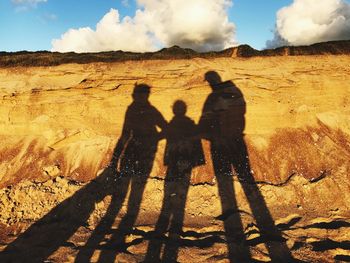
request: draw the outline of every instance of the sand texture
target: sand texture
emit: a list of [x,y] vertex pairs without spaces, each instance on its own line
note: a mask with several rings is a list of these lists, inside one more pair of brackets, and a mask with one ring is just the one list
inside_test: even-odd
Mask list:
[[[156,262],[160,258],[167,262],[286,262],[292,258],[306,262],[350,262],[350,55],[320,55],[316,56],[284,56],[241,58],[226,58],[131,61],[112,63],[67,64],[48,67],[20,67],[0,68],[0,252],[0,262]],[[186,106],[186,114],[173,114],[173,103],[179,100],[178,111]],[[208,83],[208,72],[220,77],[220,81]],[[151,88],[147,99],[142,91],[143,83]],[[182,157],[189,147],[191,157]],[[231,174],[221,175],[221,169],[227,172],[229,167]],[[217,87],[221,95],[213,94]],[[224,144],[230,152],[224,154]],[[216,120],[211,125],[206,120]]]

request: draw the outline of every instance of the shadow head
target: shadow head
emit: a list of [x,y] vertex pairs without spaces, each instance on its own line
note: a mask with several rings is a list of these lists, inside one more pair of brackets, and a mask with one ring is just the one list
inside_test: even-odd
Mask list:
[[148,101],[148,100],[150,93],[151,88],[149,85],[145,84],[135,84],[132,96],[135,101],[140,102],[144,102]]
[[181,100],[178,100],[174,102],[173,107],[173,112],[175,116],[183,116],[185,115],[187,110],[187,106],[185,102]]
[[222,82],[220,75],[215,71],[209,71],[205,73],[205,79],[210,85],[214,90],[215,87],[216,86]]

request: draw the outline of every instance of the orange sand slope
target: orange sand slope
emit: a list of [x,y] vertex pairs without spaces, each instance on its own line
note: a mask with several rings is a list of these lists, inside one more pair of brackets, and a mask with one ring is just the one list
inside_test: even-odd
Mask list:
[[[201,138],[205,163],[193,166],[184,213],[184,229],[195,231],[197,237],[181,235],[177,261],[192,261],[186,255],[191,254],[194,262],[219,261],[229,257],[235,249],[225,243],[230,243],[228,226],[233,225],[245,235],[252,258],[263,261],[273,259],[274,248],[263,234],[264,227],[277,228],[272,233],[285,239],[277,250],[287,249],[296,258],[309,262],[317,260],[328,261],[349,259],[350,195],[350,55],[320,56],[289,56],[238,58],[195,58],[188,60],[155,60],[112,63],[70,64],[48,67],[16,67],[0,69],[0,136],[2,142],[0,146],[0,223],[4,230],[1,236],[0,250],[11,244],[22,251],[34,251],[36,246],[22,240],[20,234],[17,242],[18,231],[26,229],[31,222],[51,218],[55,212],[84,219],[87,223],[74,225],[58,239],[74,245],[55,244],[43,253],[33,252],[33,256],[41,260],[49,258],[54,262],[73,261],[81,251],[89,251],[93,263],[105,249],[85,244],[90,234],[113,205],[113,191],[125,191],[125,197],[118,197],[120,209],[110,215],[116,225],[128,212],[128,196],[132,194],[133,184],[126,179],[112,183],[104,191],[103,184],[109,184],[106,175],[113,153],[127,121],[126,112],[133,101],[134,85],[143,83],[150,86],[149,103],[169,122],[174,116],[172,105],[177,100],[182,100],[187,106],[186,116],[197,125],[204,116],[204,106],[213,89],[205,79],[206,72],[215,71],[224,83],[234,84],[242,95],[240,107],[244,130],[240,137],[244,139],[249,160],[251,180],[246,182],[237,176],[239,168],[234,167],[234,176],[221,182],[233,191],[236,210],[223,211],[223,194],[218,191],[221,180],[214,171],[210,139]],[[163,180],[170,168],[164,164],[167,140],[163,136],[156,145],[148,179],[140,193],[142,200],[133,220],[137,231],[127,237],[129,254],[122,252],[112,257],[116,260],[142,261],[150,238],[145,234],[154,229],[165,198]],[[230,115],[223,114],[224,122],[222,134],[230,134]],[[45,241],[45,232],[35,231],[32,226],[28,231],[32,237],[38,235],[36,239]],[[150,125],[146,119],[130,119],[133,126]],[[59,235],[52,225],[44,224],[46,233]],[[232,107],[223,101],[218,111]],[[89,207],[80,211],[76,206],[80,202]],[[199,239],[206,240],[201,250]],[[94,179],[102,188],[93,186]]]

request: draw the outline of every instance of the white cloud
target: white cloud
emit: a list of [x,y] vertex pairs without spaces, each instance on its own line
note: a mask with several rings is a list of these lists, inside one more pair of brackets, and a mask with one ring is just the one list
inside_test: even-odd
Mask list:
[[111,9],[96,26],[95,31],[89,27],[74,29],[70,29],[59,38],[52,41],[52,50],[64,52],[70,51],[81,52],[92,52],[113,50],[136,51],[153,51],[161,47],[166,46],[178,45],[182,47],[192,48],[198,51],[219,50],[231,46],[235,44],[234,38],[235,28],[234,24],[228,21],[227,10],[232,3],[228,0],[138,0],[139,9],[135,13],[134,17],[126,17],[121,20],[117,10]]
[[111,9],[98,23],[96,26],[96,30],[94,30],[89,27],[69,30],[61,36],[61,39],[54,39],[52,42],[52,51],[69,52],[69,51],[82,52],[94,52],[115,50],[142,51],[155,50],[155,43],[152,36],[148,32],[146,26],[140,22],[138,13],[134,18],[126,17],[120,21],[119,10]]
[[291,45],[308,45],[313,43],[326,41],[350,39],[350,4],[343,0],[324,0],[320,1],[314,0],[295,0],[292,4],[279,10],[277,14],[275,37],[272,41],[267,42],[267,47],[274,47],[288,44]]

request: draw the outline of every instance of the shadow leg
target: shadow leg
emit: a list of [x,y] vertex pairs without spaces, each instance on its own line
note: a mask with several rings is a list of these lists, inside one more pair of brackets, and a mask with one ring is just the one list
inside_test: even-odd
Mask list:
[[185,208],[190,182],[190,178],[191,172],[189,172],[183,177],[184,179],[179,182],[175,182],[175,189],[172,202],[173,204],[171,208],[172,213],[172,218],[169,231],[170,242],[167,242],[164,249],[163,258],[163,262],[177,262],[177,258],[178,252],[180,246],[180,242],[179,238],[183,231],[183,225],[185,212]]
[[[229,160],[228,155],[226,151],[219,151],[212,148],[212,155],[214,170],[216,176],[223,214],[224,216],[227,212],[231,212],[229,218],[223,218],[224,222],[225,235],[228,248],[229,258],[230,262],[236,262],[236,260],[240,260],[237,262],[248,262],[251,258],[249,247],[244,245],[245,238],[244,231],[237,204],[233,184],[233,177],[231,164]],[[236,244],[238,239],[240,244]]]
[[147,251],[144,262],[148,262],[148,263],[160,261],[161,247],[162,248],[164,236],[163,236],[167,231],[169,224],[171,216],[172,208],[171,196],[173,192],[174,182],[164,181],[165,182],[163,202],[160,214],[157,222],[155,228],[155,235],[149,242]]
[[147,181],[147,177],[143,176],[139,177],[137,176],[131,178],[131,188],[130,195],[128,200],[127,213],[123,218],[120,223],[117,229],[106,246],[113,249],[110,251],[103,251],[100,256],[99,262],[114,262],[117,254],[121,247],[125,247],[125,237],[131,232],[133,227],[135,223],[139,212],[142,199],[145,187]]
[[112,199],[107,211],[105,215],[94,230],[90,237],[84,246],[80,249],[78,254],[75,260],[75,262],[79,263],[88,262],[91,258],[95,249],[99,247],[100,243],[104,240],[105,236],[110,232],[117,216],[124,201],[127,194],[128,188],[130,181],[130,177],[120,179],[120,187],[118,187],[112,195]]
[[236,168],[239,180],[242,186],[259,229],[261,231],[261,235],[267,238],[266,244],[269,252],[270,257],[273,262],[289,262],[292,257],[290,252],[281,233],[277,228],[271,215],[264,199],[257,185],[251,172],[246,146],[243,140],[237,140],[237,152],[239,153],[233,161],[233,164]]

